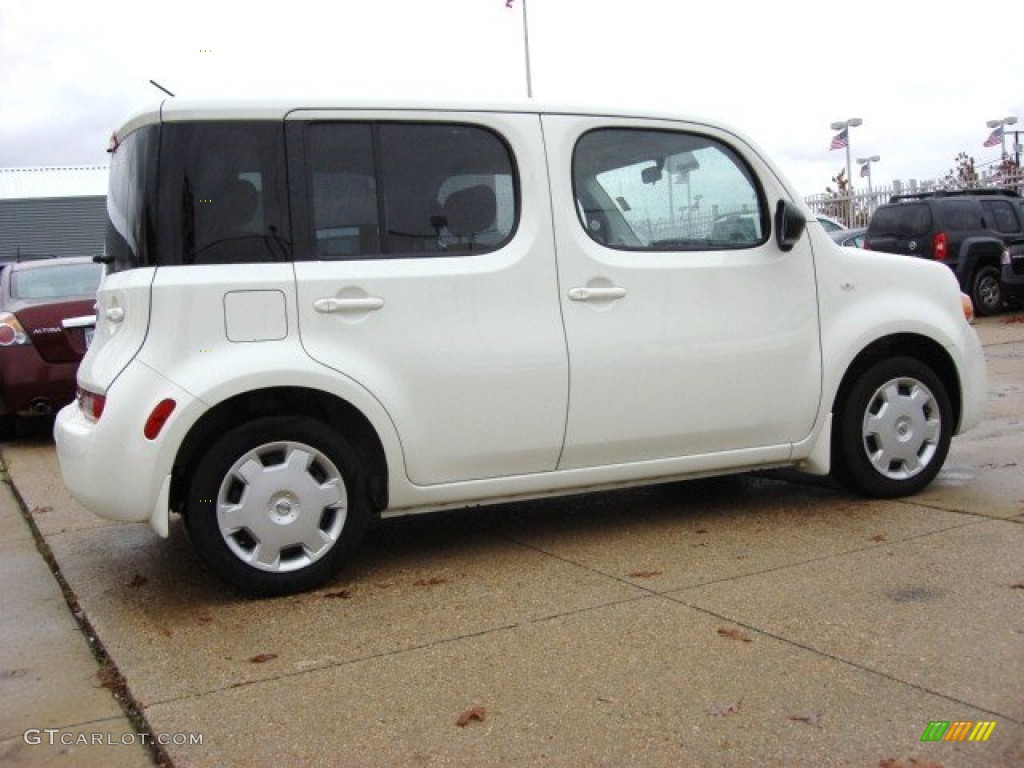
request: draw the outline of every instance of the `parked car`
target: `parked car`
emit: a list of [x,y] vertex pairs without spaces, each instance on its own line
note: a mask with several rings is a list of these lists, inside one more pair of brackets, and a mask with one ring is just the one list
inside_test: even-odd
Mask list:
[[836,230],[829,232],[830,237],[838,244],[846,247],[863,248],[866,230],[865,227]]
[[[1007,303],[1013,308],[1024,306],[1024,236],[1009,239],[1002,260],[1001,281]],[[1024,199],[1019,199],[1019,211],[1022,222],[1024,220]]]
[[941,262],[953,270],[964,292],[970,296],[979,315],[991,315],[1001,310],[1005,302],[1004,287],[1001,277],[1004,263],[1010,259],[1004,253],[1010,240],[1024,236],[1024,218],[1017,193],[1012,190],[991,189],[955,190],[893,196],[889,204],[878,207],[869,223],[864,247],[874,250],[916,256]]
[[73,322],[76,317],[93,316],[96,292],[103,274],[103,267],[87,258],[54,258],[42,260],[3,262],[0,267],[0,435],[10,436],[14,431],[16,417],[20,414],[50,414],[75,399],[77,366],[85,352],[92,327],[92,321]]
[[815,216],[820,224],[821,223],[827,233],[831,233],[847,229],[846,225],[835,219],[824,215]]
[[[936,477],[954,435],[980,422],[987,390],[984,357],[950,270],[934,263],[837,247],[771,161],[735,131],[709,121],[581,109],[543,110],[533,103],[484,109],[430,104],[196,103],[175,99],[130,118],[113,140],[106,257],[111,270],[99,290],[97,335],[78,372],[80,398],[57,414],[55,434],[61,474],[83,506],[110,520],[145,521],[167,537],[171,512],[179,512],[199,556],[222,578],[254,594],[280,594],[319,586],[347,562],[373,518],[783,466],[834,477],[857,493],[883,498],[916,493]],[[692,215],[690,192],[718,216],[750,215],[733,238],[709,239],[704,218]],[[675,188],[671,168],[687,171],[687,195]]]

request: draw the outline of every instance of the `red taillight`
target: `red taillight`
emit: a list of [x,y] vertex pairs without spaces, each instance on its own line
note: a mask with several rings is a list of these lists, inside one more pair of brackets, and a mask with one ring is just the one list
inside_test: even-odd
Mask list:
[[144,435],[148,440],[153,440],[157,437],[175,408],[177,403],[172,399],[167,398],[161,401],[153,408],[144,426]]
[[102,415],[105,405],[105,396],[88,391],[79,387],[77,391],[77,400],[80,408],[88,420],[96,423]]
[[932,245],[933,258],[937,260],[946,260],[948,253],[948,238],[946,232],[940,231],[934,235]]

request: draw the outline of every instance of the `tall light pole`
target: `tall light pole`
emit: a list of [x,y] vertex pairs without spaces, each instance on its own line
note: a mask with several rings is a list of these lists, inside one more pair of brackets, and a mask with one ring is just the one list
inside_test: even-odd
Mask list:
[[869,194],[873,193],[871,169],[872,164],[880,161],[880,155],[873,155],[865,158],[857,158],[857,163],[861,165],[863,169],[866,169],[866,173],[868,180]]
[[985,124],[992,129],[1001,128],[1001,158],[1005,161],[1006,157],[1005,138],[1005,125],[1012,125],[1017,123],[1017,116],[1008,116],[1001,119],[990,120]]
[[848,225],[852,225],[853,219],[852,175],[851,164],[851,150],[850,128],[862,125],[863,121],[859,118],[850,118],[844,121],[839,121],[831,123],[831,130],[838,131],[846,130],[846,140],[845,144],[847,179],[850,191],[850,195],[848,201]]

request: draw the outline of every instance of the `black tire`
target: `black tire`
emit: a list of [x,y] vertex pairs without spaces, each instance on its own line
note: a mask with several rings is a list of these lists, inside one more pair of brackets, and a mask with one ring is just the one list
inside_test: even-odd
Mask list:
[[929,484],[940,470],[947,456],[952,436],[952,409],[946,388],[931,368],[915,358],[901,356],[879,361],[861,372],[849,388],[844,387],[834,410],[831,460],[833,477],[855,493],[876,498],[891,498],[914,494]]
[[328,580],[351,558],[362,539],[370,515],[360,455],[344,437],[317,420],[302,416],[263,417],[230,431],[215,441],[195,467],[187,491],[185,522],[192,544],[205,563],[224,580],[248,593],[259,596],[281,595],[313,589]]
[[17,418],[15,414],[5,414],[0,416],[0,440],[11,440],[17,437]]
[[973,276],[971,287],[971,299],[974,305],[975,312],[980,316],[988,316],[998,313],[1003,309],[1004,299],[999,268],[992,265],[985,265],[978,269]]

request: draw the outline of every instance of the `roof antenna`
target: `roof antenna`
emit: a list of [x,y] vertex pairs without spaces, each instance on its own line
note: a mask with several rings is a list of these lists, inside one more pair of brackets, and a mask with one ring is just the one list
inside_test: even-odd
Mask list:
[[150,78],[149,83],[165,93],[171,97],[175,97],[175,94],[171,92],[155,81]]

